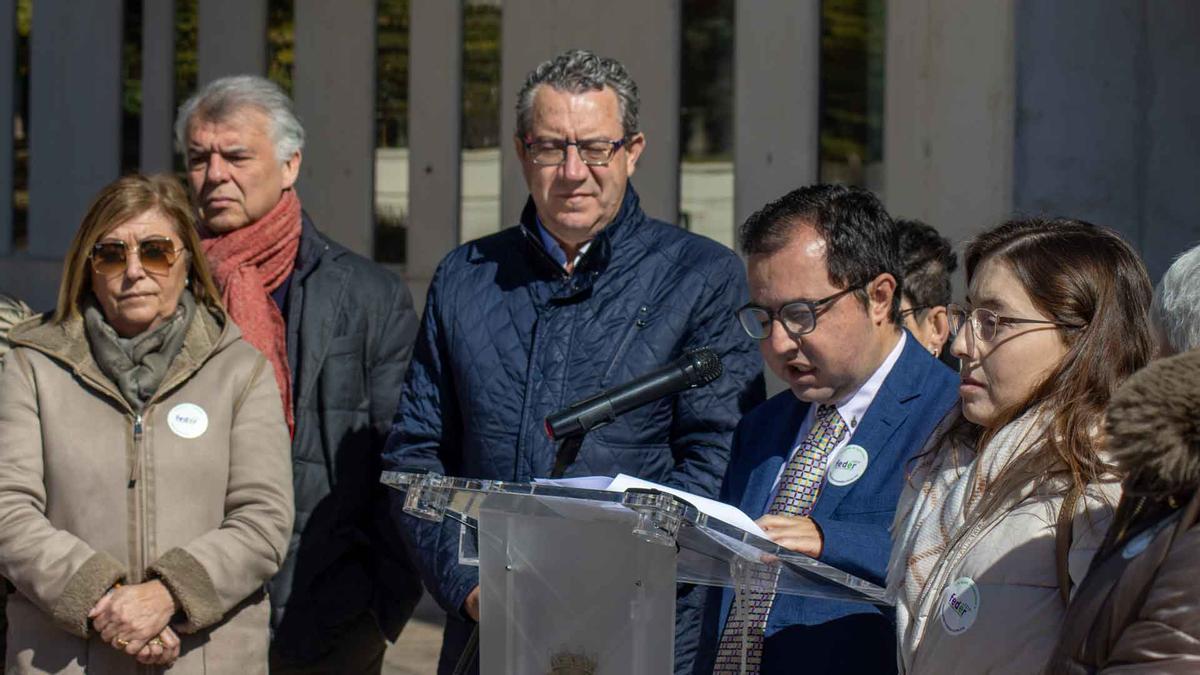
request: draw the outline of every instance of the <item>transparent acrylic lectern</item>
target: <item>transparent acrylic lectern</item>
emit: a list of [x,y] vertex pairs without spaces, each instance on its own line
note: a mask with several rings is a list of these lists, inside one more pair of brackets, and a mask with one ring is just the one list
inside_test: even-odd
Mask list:
[[769,584],[778,593],[885,604],[880,587],[706,515],[678,497],[657,490],[629,489],[623,493],[534,483],[518,483],[448,477],[435,474],[383,472],[381,482],[405,493],[405,512],[435,522],[448,517],[460,523],[460,564],[478,565],[481,591],[479,643],[482,675],[660,675],[672,673],[676,582],[729,587],[737,593],[731,612],[745,611],[741,601],[749,590]]

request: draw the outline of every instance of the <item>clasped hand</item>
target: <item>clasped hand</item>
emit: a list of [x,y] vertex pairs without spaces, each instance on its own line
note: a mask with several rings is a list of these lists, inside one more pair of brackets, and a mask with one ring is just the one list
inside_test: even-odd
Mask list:
[[170,665],[179,656],[180,640],[168,624],[178,608],[174,599],[161,581],[153,580],[145,583],[115,587],[99,600],[88,615],[102,640],[146,665]]
[[819,558],[823,550],[823,536],[819,528],[811,518],[803,516],[765,515],[756,521],[772,542],[786,549],[804,554],[814,558]]

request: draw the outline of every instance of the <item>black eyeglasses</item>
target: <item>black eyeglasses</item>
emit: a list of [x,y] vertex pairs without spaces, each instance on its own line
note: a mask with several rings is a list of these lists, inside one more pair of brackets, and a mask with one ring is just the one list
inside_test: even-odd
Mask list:
[[[150,238],[138,242],[136,254],[142,267],[147,273],[166,277],[182,249],[177,249],[171,240],[164,238]],[[128,264],[128,253],[126,243],[121,241],[95,243],[89,256],[94,271],[103,276],[113,276],[124,273]]]
[[610,163],[616,152],[627,142],[625,138],[617,140],[596,139],[575,141],[555,140],[537,140],[524,143],[529,158],[534,164],[542,166],[555,166],[563,164],[566,160],[568,146],[575,146],[583,163],[590,166],[605,166]]
[[915,317],[918,312],[924,311],[933,307],[932,305],[916,305],[900,311],[899,315],[902,319],[909,315],[913,315]]
[[763,340],[769,337],[775,319],[778,319],[788,333],[794,337],[810,333],[815,329],[818,313],[824,308],[830,306],[844,295],[865,288],[866,284],[861,284],[815,301],[801,300],[790,302],[781,306],[776,312],[750,303],[738,309],[736,314],[742,327],[751,338],[758,340]]
[[970,326],[974,337],[984,342],[989,342],[995,339],[997,331],[1000,325],[1024,324],[1042,324],[1074,329],[1084,328],[1085,325],[1047,320],[1021,318],[1002,316],[985,308],[974,308],[969,310],[959,305],[952,304],[947,307],[949,324],[952,335],[956,335],[965,326]]

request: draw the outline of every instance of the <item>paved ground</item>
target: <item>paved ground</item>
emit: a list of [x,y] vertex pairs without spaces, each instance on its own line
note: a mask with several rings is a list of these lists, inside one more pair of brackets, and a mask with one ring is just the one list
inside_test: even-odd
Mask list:
[[426,593],[395,645],[390,646],[386,654],[383,671],[384,675],[433,675],[436,671],[437,657],[441,646],[441,642],[444,613]]

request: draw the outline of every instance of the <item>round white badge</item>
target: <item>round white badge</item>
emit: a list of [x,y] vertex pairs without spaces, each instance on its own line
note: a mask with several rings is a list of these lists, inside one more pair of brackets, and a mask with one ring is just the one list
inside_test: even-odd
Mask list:
[[827,479],[830,484],[837,486],[843,486],[851,484],[858,480],[866,471],[869,461],[869,457],[866,449],[859,445],[852,444],[845,447],[832,458],[827,474]]
[[200,406],[190,403],[182,403],[173,407],[168,414],[168,427],[177,435],[186,439],[194,439],[204,434],[208,426],[208,418],[206,413]]
[[968,630],[972,625],[977,617],[980,607],[980,594],[978,588],[972,579],[968,577],[961,577],[947,586],[943,592],[940,616],[943,627],[950,635],[958,635]]
[[1157,533],[1158,528],[1151,528],[1141,533],[1129,541],[1122,550],[1122,557],[1127,560],[1131,559],[1141,554],[1149,545]]

